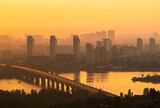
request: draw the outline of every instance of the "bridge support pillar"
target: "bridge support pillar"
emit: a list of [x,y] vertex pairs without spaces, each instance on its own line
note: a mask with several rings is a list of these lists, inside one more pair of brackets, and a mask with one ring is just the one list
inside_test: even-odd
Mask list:
[[23,74],[22,76],[22,81],[26,80],[25,79],[25,76]]
[[24,74],[23,79],[24,82],[26,80],[26,76]]
[[34,82],[34,77],[28,77],[30,78],[29,81],[32,85]]
[[76,90],[73,86],[71,92],[72,90],[72,94],[73,94],[77,91]]
[[69,86],[70,85],[66,85],[66,89],[67,93],[70,93]]
[[45,78],[41,78],[41,86],[45,88]]
[[50,88],[50,79],[47,79],[47,84],[49,90]]
[[36,81],[36,83],[39,87],[39,77],[36,77],[35,79]]
[[59,90],[59,82],[56,82],[56,89]]
[[54,89],[55,83],[54,85],[54,80],[52,80],[52,89]]
[[64,85],[65,84],[61,83],[61,91],[64,91]]

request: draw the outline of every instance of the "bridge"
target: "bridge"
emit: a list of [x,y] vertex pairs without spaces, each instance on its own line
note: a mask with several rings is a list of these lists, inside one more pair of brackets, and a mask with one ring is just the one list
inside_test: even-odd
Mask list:
[[[39,70],[26,67],[12,65],[0,64],[0,67],[10,68],[13,71],[18,71],[19,74],[18,75],[20,78],[20,80],[25,80],[29,81],[33,83],[35,83],[44,87],[48,86],[48,88],[51,88],[51,85],[53,89],[54,88],[56,87],[57,90],[61,90],[60,89],[63,91],[69,92],[71,91],[73,93],[77,91],[75,90],[83,90],[89,92],[91,94],[96,93],[100,90],[98,89],[93,87],[77,82],[74,81],[57,75],[55,74],[50,73],[42,71]],[[105,91],[100,91],[110,97],[115,97],[117,96],[113,94]],[[66,91],[65,89],[66,87]]]

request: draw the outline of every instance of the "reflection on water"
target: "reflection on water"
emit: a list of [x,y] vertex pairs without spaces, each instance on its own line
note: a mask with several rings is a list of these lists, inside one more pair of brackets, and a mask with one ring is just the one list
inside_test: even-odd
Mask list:
[[[61,73],[57,75],[59,75],[68,78],[72,80],[86,84],[100,89],[100,88],[104,90],[118,95],[122,92],[125,94],[127,94],[129,88],[130,89],[132,90],[134,94],[141,94],[143,93],[143,89],[147,87],[150,88],[155,88],[156,90],[160,90],[160,84],[147,83],[141,82],[135,82],[135,83],[131,80],[133,76],[134,77],[140,77],[143,73],[145,76],[149,74],[151,75],[155,74],[159,74],[160,76],[160,72],[119,72],[93,73],[88,73],[85,71],[80,71],[82,72],[70,73]],[[38,91],[42,88],[41,87],[34,84],[26,83],[28,82],[21,81],[21,83],[17,83],[20,81],[16,79],[0,79],[0,89],[7,90],[24,89],[28,94],[32,88]],[[61,89],[61,84],[60,87]]]
[[19,80],[15,79],[0,79],[0,89],[5,90],[10,90],[8,91],[19,89],[23,89],[28,93],[30,93],[31,89],[37,90],[37,91],[41,90],[41,87],[31,84],[21,81],[21,83],[19,83]]
[[160,72],[117,72],[99,73],[87,73],[86,71],[82,71],[78,73],[60,73],[59,75],[70,79],[73,80],[89,85],[100,89],[100,88],[104,90],[118,95],[122,92],[126,94],[127,94],[129,88],[130,89],[132,90],[134,94],[143,94],[143,89],[147,87],[150,88],[155,88],[156,90],[160,90],[160,84],[147,83],[141,82],[135,82],[135,83],[131,80],[133,76],[134,77],[139,77],[143,74],[146,75],[150,74],[151,75],[156,74],[160,74]]

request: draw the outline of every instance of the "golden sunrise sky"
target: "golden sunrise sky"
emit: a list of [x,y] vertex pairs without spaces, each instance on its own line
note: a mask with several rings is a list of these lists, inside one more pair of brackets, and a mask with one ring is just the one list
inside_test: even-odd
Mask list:
[[104,30],[112,29],[116,30],[116,35],[130,35],[147,34],[151,34],[156,31],[159,32],[160,30],[160,0],[0,0],[0,34],[8,34],[17,37],[24,36],[24,34],[41,34],[45,36],[50,36],[48,35],[54,34],[61,37],[66,37],[73,33],[73,34],[77,34],[94,32]]

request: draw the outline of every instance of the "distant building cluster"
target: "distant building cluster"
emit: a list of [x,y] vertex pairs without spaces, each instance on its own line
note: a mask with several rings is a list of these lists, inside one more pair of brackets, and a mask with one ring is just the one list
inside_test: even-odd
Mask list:
[[[26,36],[26,41],[18,40],[16,40],[13,45],[13,39],[8,36],[9,35],[0,36],[1,41],[0,42],[0,57],[1,61],[21,61],[25,62],[25,61],[33,63],[44,63],[42,62],[49,63],[76,63],[90,65],[106,66],[117,65],[115,66],[121,65],[124,63],[128,64],[133,62],[142,63],[140,64],[147,63],[160,63],[160,45],[156,43],[156,37],[158,37],[158,33],[154,33],[152,37],[148,39],[150,43],[144,44],[144,39],[140,38],[137,38],[136,43],[135,45],[116,44],[115,37],[115,31],[113,30],[108,30],[108,34],[105,31],[87,34],[79,35],[81,36],[74,35],[70,36],[73,38],[65,40],[68,41],[64,43],[65,39],[57,39],[56,36],[50,36],[50,39],[43,39],[43,36],[39,35],[32,35]],[[11,48],[14,47],[14,50]],[[9,48],[6,47],[8,46]]]
[[[55,62],[71,62],[69,61],[74,62],[79,62],[80,60],[80,40],[78,36],[73,36],[73,47],[67,46],[57,46],[57,40],[55,36],[50,36],[50,47],[49,45],[50,49],[49,47],[50,51],[50,55],[46,59],[48,59],[48,61]],[[37,56],[34,56],[34,40],[32,36],[28,36],[27,39],[27,54],[28,60],[32,62],[33,59],[34,57],[37,58]],[[38,55],[39,59],[40,60],[45,57],[39,56]],[[30,59],[31,57],[32,59]],[[45,61],[47,60],[43,60]],[[71,49],[72,48],[74,49]]]
[[97,31],[96,33],[84,34],[80,35],[80,39],[83,43],[84,45],[87,41],[89,43],[96,44],[96,41],[99,41],[105,38],[106,38],[107,34],[106,31],[100,31],[102,32]]
[[[92,43],[94,39],[96,43],[96,48],[90,43],[86,42],[85,49],[86,49],[85,54],[85,56],[86,60],[85,60],[87,64],[97,64],[108,63],[109,58],[108,57],[110,56],[110,52],[112,47],[112,41],[114,41],[114,30],[110,30],[109,32],[108,30],[108,40],[106,37],[106,32],[102,31],[103,32],[98,32],[95,34],[91,34],[94,36],[92,41]],[[55,36],[50,36],[49,55],[50,53],[48,60],[56,62],[71,62],[69,61],[73,62],[73,61],[78,63],[81,61],[82,57],[81,53],[80,38],[76,35],[74,35],[73,38],[73,46],[61,46],[57,45],[57,40]],[[34,49],[35,49],[34,44],[34,40],[32,36],[28,36],[27,39],[27,54],[28,60],[33,60],[33,55],[34,56],[37,58],[37,56],[34,55]],[[41,56],[38,58],[42,59],[42,56]],[[84,34],[81,38],[84,36],[85,36]],[[103,39],[102,41],[99,39]],[[91,38],[90,35],[89,38]],[[30,59],[31,57],[32,59]],[[96,41],[97,40],[99,41]]]

